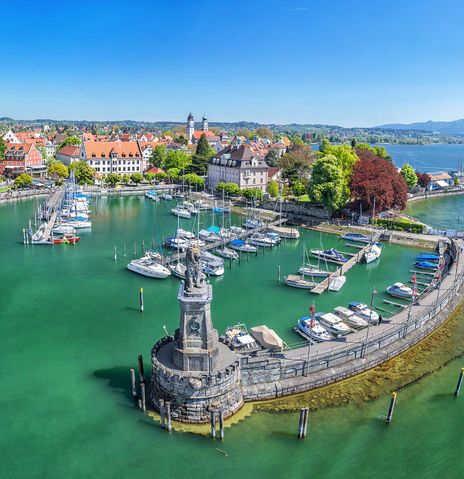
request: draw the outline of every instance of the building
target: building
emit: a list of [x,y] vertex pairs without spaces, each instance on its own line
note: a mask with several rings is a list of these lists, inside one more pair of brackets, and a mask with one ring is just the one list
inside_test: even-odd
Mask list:
[[203,134],[207,137],[215,137],[214,133],[209,131],[208,126],[208,121],[206,116],[203,116],[201,129],[195,132],[194,119],[192,113],[190,113],[187,119],[186,133],[189,144],[196,143],[200,139]]
[[265,161],[263,156],[255,153],[249,144],[235,141],[212,157],[208,164],[208,170],[207,183],[210,188],[215,188],[219,182],[228,182],[237,184],[241,188],[259,188],[265,192],[268,182],[268,172],[269,168]]
[[17,136],[13,133],[11,129],[1,138],[3,139],[5,143],[13,143],[17,144],[21,143],[21,142]]
[[75,161],[78,161],[80,158],[80,147],[73,145],[66,145],[56,152],[56,160],[60,161],[66,165],[69,165]]
[[35,174],[41,174],[45,172],[46,168],[41,153],[33,143],[10,143],[6,145],[5,158],[0,164],[0,174],[8,176],[16,176],[22,173]]
[[453,179],[449,173],[444,171],[440,172],[432,173],[427,173],[430,177],[430,182],[428,187],[429,191],[446,188],[453,185]]
[[80,151],[80,159],[87,162],[96,172],[99,176],[103,176],[109,173],[126,174],[139,173],[143,173],[144,169],[144,163],[138,142],[132,141],[121,142],[116,141],[112,142],[98,141],[86,141],[81,144]]

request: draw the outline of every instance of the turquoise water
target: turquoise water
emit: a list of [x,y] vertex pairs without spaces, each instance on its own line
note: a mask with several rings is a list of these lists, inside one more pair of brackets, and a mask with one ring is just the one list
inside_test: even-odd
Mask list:
[[[459,360],[415,385],[401,391],[393,424],[387,427],[384,423],[388,397],[361,406],[353,405],[311,413],[309,437],[304,441],[296,441],[297,415],[258,413],[226,431],[226,438],[222,445],[205,437],[179,433],[168,434],[134,408],[130,395],[128,369],[136,365],[137,354],[142,353],[148,370],[148,355],[153,342],[164,334],[163,325],[172,333],[178,322],[177,289],[179,284],[173,277],[164,281],[148,280],[125,270],[135,239],[139,253],[142,238],[146,244],[170,234],[177,224],[166,205],[157,205],[141,197],[100,199],[92,232],[84,233],[78,246],[23,247],[20,231],[34,211],[34,201],[0,206],[0,286],[2,293],[0,321],[2,344],[0,355],[0,459],[2,478],[78,478],[225,477],[304,477],[315,474],[324,477],[437,477],[460,477],[464,472],[460,456],[464,446],[460,428],[464,415],[462,401],[451,396],[461,364]],[[406,280],[416,250],[395,246],[386,246],[380,265],[358,265],[348,273],[348,281],[342,292],[318,297],[277,284],[277,265],[287,274],[299,266],[303,240],[310,247],[318,247],[320,239],[317,233],[306,232],[303,238],[236,264],[221,278],[211,280],[214,287],[213,320],[220,332],[228,325],[243,321],[249,326],[264,323],[272,327],[288,342],[300,340],[291,330],[298,316],[305,313],[314,298],[319,311],[359,298],[367,302],[373,282],[379,291],[395,280]],[[323,245],[348,249],[336,237],[322,236]],[[138,312],[138,289],[145,287],[145,313]],[[122,242],[126,242],[128,258],[122,258]],[[118,245],[118,261],[113,260],[113,246]],[[225,450],[227,457],[215,448]]]

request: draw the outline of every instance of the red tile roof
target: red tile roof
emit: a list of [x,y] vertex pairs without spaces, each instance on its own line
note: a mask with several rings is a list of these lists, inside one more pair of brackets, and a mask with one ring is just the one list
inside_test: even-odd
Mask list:
[[80,150],[79,146],[71,145],[66,145],[60,149],[57,153],[64,155],[71,156],[79,156],[80,152]]
[[100,141],[94,142],[90,141],[88,142],[84,142],[84,146],[87,158],[97,157],[98,158],[109,158],[115,152],[118,158],[129,157],[140,158],[141,155],[138,143],[134,141],[120,142],[112,142]]
[[208,130],[209,131],[203,131],[199,130],[201,131],[194,131],[193,136],[195,139],[199,140],[204,133],[206,137],[215,136],[214,133]]

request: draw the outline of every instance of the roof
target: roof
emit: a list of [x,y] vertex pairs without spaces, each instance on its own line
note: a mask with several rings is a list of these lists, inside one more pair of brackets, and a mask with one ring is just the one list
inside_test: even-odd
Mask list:
[[6,148],[5,154],[17,152],[29,153],[30,150],[32,146],[32,143],[22,143],[18,144],[12,143],[7,143]]
[[163,173],[164,171],[164,170],[158,167],[152,166],[154,167],[149,168],[146,172],[147,173],[157,174],[158,173]]
[[443,180],[435,180],[436,184],[441,187],[447,187],[449,186],[447,182]]
[[278,167],[270,167],[268,171],[268,177],[271,178],[280,173],[281,169]]
[[71,145],[66,145],[60,149],[57,153],[58,154],[69,156],[79,156],[80,152],[80,150],[79,146]]
[[[256,153],[249,144],[231,144],[212,157],[209,163],[214,164],[218,164],[224,166],[253,168],[251,167],[268,168],[267,164],[265,163],[264,156]],[[256,165],[251,165],[251,160],[257,160]]]
[[201,130],[197,131],[194,131],[193,136],[196,139],[200,139],[203,134],[207,137],[214,136],[215,136],[214,133],[208,130],[206,131]]
[[142,157],[138,143],[134,141],[120,142],[115,141],[115,142],[100,141],[96,142],[92,141],[87,141],[83,143],[87,159],[94,157],[101,158],[110,157],[114,152],[118,158],[127,157]]
[[448,180],[452,178],[447,172],[439,172],[435,173],[426,173],[430,176],[431,180],[431,181]]

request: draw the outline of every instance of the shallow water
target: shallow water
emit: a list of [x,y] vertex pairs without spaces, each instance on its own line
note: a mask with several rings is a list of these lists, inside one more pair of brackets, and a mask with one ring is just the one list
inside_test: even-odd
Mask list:
[[[309,437],[304,441],[296,441],[297,414],[257,413],[227,431],[223,445],[202,436],[178,433],[166,434],[158,425],[135,410],[130,396],[128,369],[136,364],[137,355],[143,352],[147,369],[148,355],[153,342],[164,334],[163,325],[172,333],[178,322],[177,290],[179,283],[173,277],[163,281],[145,279],[124,269],[136,241],[139,254],[142,237],[147,245],[172,233],[177,223],[166,205],[156,205],[142,197],[100,199],[92,232],[84,233],[78,246],[26,247],[19,243],[21,230],[33,212],[35,201],[0,206],[0,285],[3,299],[0,312],[2,347],[0,354],[0,431],[0,461],[3,477],[25,478],[138,477],[233,477],[247,474],[251,477],[305,477],[312,474],[327,477],[367,477],[371,475],[405,477],[457,477],[464,473],[462,462],[458,462],[464,443],[459,429],[464,415],[461,400],[452,398],[459,361],[401,392],[393,424],[387,427],[384,423],[388,397],[361,406],[353,405],[311,413]],[[299,267],[303,241],[310,247],[319,247],[319,233],[305,232],[303,238],[234,265],[222,278],[214,278],[213,321],[221,333],[227,325],[244,322],[249,326],[264,323],[274,328],[288,343],[300,340],[291,330],[298,316],[305,314],[313,298],[321,311],[358,298],[368,302],[373,283],[380,292],[395,280],[407,281],[415,249],[387,245],[379,265],[358,265],[348,273],[348,280],[342,292],[316,296],[277,284],[277,265],[281,265],[283,275]],[[337,246],[345,252],[348,248],[338,238],[322,235],[324,247]],[[145,313],[138,312],[138,289],[145,287]],[[128,258],[122,258],[122,243],[126,241]],[[118,261],[113,260],[114,242],[118,247]],[[215,448],[225,450],[227,457]]]

